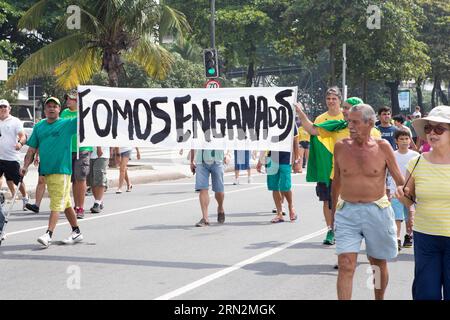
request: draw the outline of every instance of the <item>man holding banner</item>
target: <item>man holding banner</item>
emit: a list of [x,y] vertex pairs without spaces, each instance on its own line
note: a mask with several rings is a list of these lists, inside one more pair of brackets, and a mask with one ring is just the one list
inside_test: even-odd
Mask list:
[[63,211],[72,228],[72,232],[70,236],[62,242],[65,244],[73,244],[83,240],[83,237],[78,226],[75,212],[72,206],[70,195],[71,184],[70,179],[72,171],[71,139],[73,134],[77,133],[77,118],[67,119],[61,119],[59,116],[61,109],[60,100],[54,97],[49,97],[44,104],[44,108],[46,119],[41,121],[34,127],[33,132],[27,143],[29,148],[25,157],[23,166],[21,169],[21,175],[25,176],[29,166],[33,162],[37,149],[39,149],[40,163],[40,172],[45,178],[50,199],[50,207],[51,213],[47,232],[36,240],[47,248],[51,244],[53,232],[56,226],[61,211]]
[[209,201],[209,177],[211,174],[212,189],[215,194],[215,198],[218,204],[217,213],[217,219],[218,223],[223,224],[225,221],[225,214],[223,206],[224,198],[224,169],[223,164],[227,164],[229,161],[229,155],[224,156],[224,150],[198,150],[194,158],[194,150],[191,150],[191,170],[196,177],[195,189],[200,191],[199,197],[202,214],[202,219],[195,225],[198,227],[204,227],[209,225],[208,211]]

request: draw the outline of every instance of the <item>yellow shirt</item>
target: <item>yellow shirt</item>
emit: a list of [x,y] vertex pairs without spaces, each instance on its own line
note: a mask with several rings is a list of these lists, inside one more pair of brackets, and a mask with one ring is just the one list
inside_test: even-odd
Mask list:
[[301,141],[310,141],[310,136],[308,132],[307,132],[302,126],[298,128],[298,140]]
[[409,161],[407,169],[412,175],[415,181],[416,207],[416,211],[414,221],[414,230],[425,234],[450,237],[450,164],[433,164],[422,156],[413,172],[413,169],[418,157],[415,157]]

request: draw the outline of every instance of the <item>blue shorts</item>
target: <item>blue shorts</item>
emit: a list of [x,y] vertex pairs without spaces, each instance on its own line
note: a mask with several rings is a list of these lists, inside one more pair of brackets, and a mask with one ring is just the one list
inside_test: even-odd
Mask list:
[[212,190],[215,192],[224,192],[224,169],[222,163],[216,163],[208,164],[204,163],[198,164],[197,163],[195,172],[196,176],[196,180],[195,189],[198,190],[209,190],[209,175],[211,175],[212,185]]
[[382,209],[373,203],[354,203],[344,202],[344,205],[336,211],[335,218],[335,230],[336,250],[338,255],[345,253],[359,253],[362,240],[365,239],[367,255],[373,258],[383,260],[392,259],[396,257],[398,253],[398,247],[396,234],[397,230],[394,217],[394,213],[391,206]]
[[275,162],[271,161],[266,167],[267,177],[267,186],[269,191],[274,191],[287,192],[291,190],[291,174],[292,168],[290,164],[279,164]]
[[403,205],[397,198],[393,198],[391,201],[391,205],[393,210],[395,214],[395,220],[400,221],[408,220],[409,211],[408,208]]

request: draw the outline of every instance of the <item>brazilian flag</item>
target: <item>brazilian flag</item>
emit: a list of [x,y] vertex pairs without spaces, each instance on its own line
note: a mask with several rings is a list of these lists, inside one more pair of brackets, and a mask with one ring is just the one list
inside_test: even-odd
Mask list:
[[[333,161],[334,139],[330,137],[311,136],[310,141],[310,147],[307,170],[306,181],[309,182],[321,182],[329,186],[330,182],[330,178],[333,166]],[[348,127],[348,123],[346,120],[330,120],[317,124],[313,125],[331,132],[342,130]]]

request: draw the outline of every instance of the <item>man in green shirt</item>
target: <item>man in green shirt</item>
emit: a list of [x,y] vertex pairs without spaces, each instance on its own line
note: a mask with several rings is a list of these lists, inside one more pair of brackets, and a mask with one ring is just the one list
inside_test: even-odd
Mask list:
[[[79,147],[79,156],[77,157],[78,136],[75,133],[72,137],[72,174],[71,179],[73,187],[74,200],[75,204],[75,211],[78,219],[84,218],[84,205],[87,186],[86,180],[90,170],[90,156],[93,149],[92,147]],[[76,90],[73,90],[65,95],[66,105],[68,108],[61,112],[61,118],[66,119],[77,118],[78,113],[77,100],[78,95]]]
[[50,207],[51,213],[47,232],[36,240],[47,248],[51,243],[51,238],[57,223],[60,211],[64,211],[67,219],[72,227],[72,234],[62,242],[66,244],[73,244],[82,240],[83,237],[78,226],[75,212],[72,206],[70,195],[70,176],[72,172],[71,141],[71,136],[77,132],[77,119],[61,119],[59,115],[61,108],[59,99],[51,97],[45,101],[44,108],[46,119],[41,121],[34,127],[33,132],[27,143],[29,148],[25,157],[23,166],[21,169],[21,175],[25,176],[29,166],[33,162],[37,149],[39,149],[40,163],[40,172],[45,178],[50,198]]

